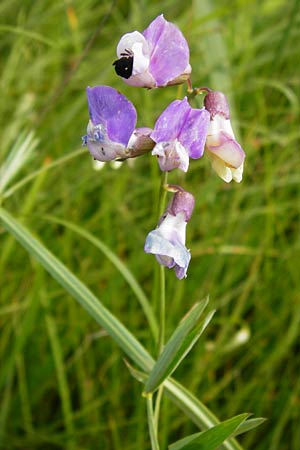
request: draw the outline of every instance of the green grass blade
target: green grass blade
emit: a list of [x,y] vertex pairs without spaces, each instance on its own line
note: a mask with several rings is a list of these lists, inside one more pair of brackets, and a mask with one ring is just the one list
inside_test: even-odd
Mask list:
[[267,419],[262,417],[258,417],[258,418],[249,419],[242,423],[241,424],[235,431],[233,434],[233,436],[237,436],[249,431],[259,426],[267,420]]
[[150,370],[153,364],[153,360],[149,354],[127,329],[123,325],[120,321],[115,318],[99,301],[93,293],[50,252],[29,232],[6,211],[0,207],[0,216],[5,226],[19,241],[26,250],[40,262],[43,266],[89,313],[108,333],[130,358],[132,358],[141,368]]
[[34,131],[25,132],[24,130],[18,137],[15,143],[9,152],[6,159],[2,164],[0,168],[0,194],[2,194],[7,186],[23,167],[29,159],[36,148],[39,140],[35,137]]
[[[164,388],[167,395],[200,429],[209,429],[220,423],[216,416],[199,400],[187,389],[175,380],[173,379],[167,379],[164,384]],[[231,438],[225,441],[223,445],[227,450],[244,450],[235,439]]]
[[[87,311],[108,333],[125,353],[144,371],[150,372],[154,364],[154,360],[151,356],[122,323],[111,313],[100,302],[90,290],[72,273],[23,226],[4,209],[0,207],[0,217],[4,226],[20,243],[31,255],[35,257],[48,272],[65,288],[67,292],[77,300]],[[192,394],[179,383],[171,379],[164,382],[165,390],[167,394],[178,407],[188,415],[200,428],[204,429],[212,427],[218,424],[219,422],[215,415]],[[242,449],[236,441],[231,439],[224,444],[227,450],[240,450]]]
[[58,45],[53,41],[47,38],[36,32],[22,28],[8,25],[1,25],[0,28],[0,34],[5,33],[11,33],[23,36],[31,41],[34,40],[38,42],[42,43],[50,47],[57,47]]
[[206,320],[198,330],[198,328],[192,332],[208,302],[208,298],[197,304],[196,303],[180,323],[165,346],[163,351],[154,366],[146,383],[145,390],[145,394],[147,394],[155,391],[159,386],[177,367],[196,342],[206,327],[209,321]]
[[240,425],[245,421],[249,414],[241,414],[225,421],[206,431],[199,433],[194,434],[180,440],[169,446],[169,450],[214,450],[220,446],[227,438],[231,436]]
[[9,197],[36,177],[40,175],[41,173],[45,173],[50,170],[70,162],[72,160],[85,153],[86,149],[81,148],[71,152],[53,161],[42,166],[41,168],[34,171],[29,174],[16,183],[4,192],[3,193],[2,198],[7,198]]
[[67,221],[59,219],[53,216],[46,215],[45,218],[53,222],[60,224],[73,231],[87,240],[97,248],[110,260],[126,281],[136,296],[147,319],[153,336],[156,342],[158,336],[158,328],[157,321],[149,301],[140,285],[132,273],[114,252],[103,242],[81,227]]

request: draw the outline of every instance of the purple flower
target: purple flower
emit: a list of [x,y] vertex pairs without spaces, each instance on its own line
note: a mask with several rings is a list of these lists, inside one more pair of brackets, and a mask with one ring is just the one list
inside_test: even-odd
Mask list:
[[194,206],[194,199],[193,195],[185,191],[180,186],[169,186],[175,193],[166,210],[160,220],[157,228],[149,233],[146,240],[144,249],[146,253],[150,253],[155,255],[157,260],[160,264],[169,268],[173,268],[176,274],[177,278],[181,279],[185,277],[191,257],[190,252],[185,246],[186,236],[186,226],[191,217]]
[[148,88],[163,87],[168,85],[181,84],[189,78],[191,71],[191,67],[189,63],[189,47],[184,37],[179,29],[173,24],[165,20],[162,14],[153,21],[143,33],[136,31],[125,34],[118,43],[117,50],[118,59],[113,63],[117,74],[129,85]]
[[206,149],[211,160],[212,167],[221,178],[228,183],[233,180],[239,183],[242,179],[245,154],[239,143],[235,139],[231,124],[228,104],[224,94],[216,91],[211,91],[206,96],[204,100],[205,108],[210,112],[210,123],[207,135],[206,144]]
[[169,171],[178,168],[185,172],[188,170],[189,162],[189,157],[196,159],[200,158],[203,154],[207,131],[209,124],[209,113],[205,108],[199,109],[195,109],[191,108],[186,98],[182,100],[175,100],[165,109],[156,122],[154,129],[150,136],[154,140],[156,144],[151,154],[158,157],[159,164],[162,171]]
[[147,128],[139,129],[135,129],[137,117],[136,110],[130,101],[120,93],[114,89],[108,86],[97,86],[92,88],[88,87],[87,93],[90,119],[87,128],[87,135],[83,136],[83,145],[87,145],[90,152],[94,158],[99,161],[110,161],[116,159],[124,159],[137,156],[152,149],[154,144],[150,137],[151,129]]

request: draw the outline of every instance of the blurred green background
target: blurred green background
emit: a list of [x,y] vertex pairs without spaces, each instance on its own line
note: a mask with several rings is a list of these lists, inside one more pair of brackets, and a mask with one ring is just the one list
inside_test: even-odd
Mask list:
[[[156,206],[160,176],[156,159],[147,155],[117,169],[108,163],[101,171],[94,170],[89,152],[81,147],[81,136],[85,133],[88,117],[85,87],[106,83],[120,90],[136,105],[139,125],[152,126],[159,113],[174,99],[185,95],[185,87],[148,91],[127,86],[114,74],[115,47],[124,32],[143,29],[160,13],[180,27],[190,44],[193,85],[223,90],[230,99],[234,128],[247,155],[243,183],[227,185],[214,174],[206,157],[192,162],[188,174],[171,172],[169,181],[183,186],[196,196],[196,208],[187,232],[187,246],[191,249],[192,259],[186,281],[178,281],[172,271],[167,273],[167,331],[169,335],[185,312],[197,301],[210,294],[210,304],[217,312],[205,335],[174,375],[199,398],[222,420],[244,411],[269,418],[265,424],[238,439],[246,449],[296,450],[300,448],[300,366],[299,343],[300,304],[300,224],[299,219],[300,201],[299,106],[300,2],[280,0],[209,0],[185,2],[170,0],[151,1],[39,0],[2,0],[0,4],[1,92],[0,108],[1,126],[1,161],[16,150],[30,154],[20,172],[4,189],[1,204],[36,234],[151,351],[153,344],[147,323],[134,294],[116,268],[94,245],[57,220],[61,219],[80,226],[108,245],[134,274],[156,308],[157,265],[154,258],[143,253],[145,235],[156,226]],[[0,309],[0,447],[4,449],[92,449],[133,450],[150,448],[142,388],[130,375],[124,364],[122,352],[88,314],[0,227],[1,264]],[[161,438],[165,445],[196,430],[195,426],[165,398],[162,405]]]

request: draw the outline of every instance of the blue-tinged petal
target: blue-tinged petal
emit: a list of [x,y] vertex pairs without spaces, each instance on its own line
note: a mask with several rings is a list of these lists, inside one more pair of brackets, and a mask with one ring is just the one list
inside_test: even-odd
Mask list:
[[163,265],[169,268],[173,268],[178,278],[181,279],[185,277],[191,257],[190,252],[185,246],[187,221],[190,219],[194,206],[194,199],[192,195],[176,185],[169,185],[168,187],[174,194],[166,210],[162,216],[156,229],[150,232],[147,236],[144,249],[146,253],[150,253],[155,255],[158,262]]
[[173,242],[166,239],[159,231],[159,229],[150,232],[147,236],[144,249],[146,253],[150,253],[156,255],[159,263],[169,268],[180,269],[180,279],[187,275],[186,273],[191,257],[189,250],[184,245],[179,242]]
[[120,93],[111,87],[107,86],[97,86],[92,88],[88,87],[87,92],[90,118],[93,125],[101,125],[106,131],[109,140],[123,145],[126,147],[131,136],[135,128],[137,117],[136,110],[130,101]]

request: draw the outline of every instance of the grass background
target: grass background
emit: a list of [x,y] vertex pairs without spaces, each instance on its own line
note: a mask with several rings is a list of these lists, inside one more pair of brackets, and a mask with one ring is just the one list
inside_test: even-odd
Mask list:
[[[210,304],[217,312],[204,337],[176,372],[176,378],[189,388],[222,420],[244,411],[269,418],[265,425],[239,438],[245,449],[295,450],[300,448],[300,380],[299,376],[300,268],[299,211],[300,207],[299,106],[300,76],[298,68],[300,25],[299,1],[269,0],[205,1],[177,2],[172,0],[144,1],[32,1],[2,0],[0,4],[1,92],[1,161],[32,132],[33,152],[19,175],[7,186],[1,204],[19,218],[82,280],[95,292],[106,306],[151,350],[153,345],[147,323],[135,296],[117,270],[95,246],[54,219],[61,219],[76,224],[102,240],[119,256],[136,277],[157,308],[154,276],[157,270],[155,259],[143,252],[144,236],[154,227],[160,174],[155,159],[146,155],[116,170],[109,163],[97,173],[87,151],[79,149],[88,119],[85,87],[108,83],[129,97],[138,110],[138,125],[151,126],[159,114],[176,96],[185,94],[176,88],[149,91],[128,87],[114,73],[115,47],[121,35],[134,29],[143,30],[160,12],[181,28],[190,44],[194,86],[207,86],[224,91],[231,100],[234,127],[247,154],[243,183],[227,185],[212,172],[207,158],[192,162],[188,174],[171,172],[169,182],[181,184],[196,195],[196,208],[188,229],[187,243],[193,255],[186,281],[177,281],[173,272],[167,272],[167,330],[169,334],[193,303],[210,294]],[[130,375],[124,365],[122,353],[106,334],[18,244],[0,227],[1,263],[0,310],[0,447],[4,449],[149,449],[144,399],[140,397],[141,387]],[[166,398],[162,405],[161,440],[164,445],[197,430]]]

